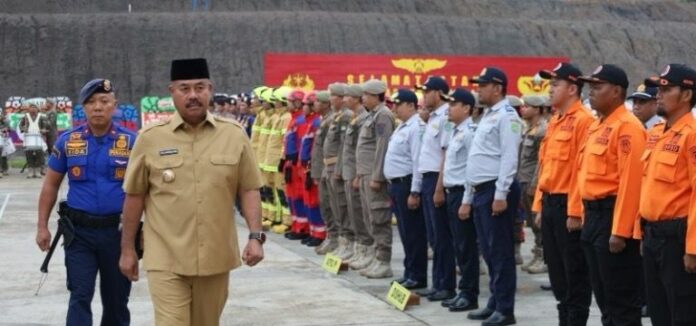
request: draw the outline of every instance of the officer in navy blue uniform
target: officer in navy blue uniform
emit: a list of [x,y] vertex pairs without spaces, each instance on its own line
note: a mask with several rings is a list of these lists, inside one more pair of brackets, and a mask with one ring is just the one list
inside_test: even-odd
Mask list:
[[121,233],[119,227],[124,195],[122,184],[130,153],[136,137],[134,133],[113,123],[111,118],[117,105],[112,83],[104,79],[95,79],[85,84],[80,92],[79,103],[83,104],[87,119],[87,124],[73,129],[61,135],[53,147],[48,170],[39,199],[39,216],[36,242],[42,251],[47,251],[51,239],[48,224],[49,215],[55,203],[63,177],[68,174],[69,186],[65,211],[61,213],[61,218],[69,221],[70,229],[63,232],[74,236],[71,242],[65,237],[65,261],[67,272],[67,285],[70,295],[66,325],[92,325],[91,302],[94,294],[97,271],[100,276],[100,291],[103,310],[101,325],[130,325],[130,315],[127,305],[131,287],[130,281],[120,273],[119,265]]

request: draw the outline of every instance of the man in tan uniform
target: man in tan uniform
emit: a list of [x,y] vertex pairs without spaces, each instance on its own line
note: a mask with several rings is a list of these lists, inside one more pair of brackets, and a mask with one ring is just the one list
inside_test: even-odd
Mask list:
[[354,253],[354,233],[350,227],[347,209],[347,203],[343,180],[341,175],[342,171],[342,148],[343,136],[352,117],[352,112],[343,106],[343,99],[346,91],[347,85],[342,83],[335,83],[328,86],[331,97],[331,103],[332,109],[335,113],[330,123],[323,146],[324,152],[325,173],[329,179],[330,191],[330,196],[333,215],[338,226],[339,240],[339,247],[332,253],[344,260],[351,258]]
[[249,239],[241,258],[248,266],[254,266],[263,259],[262,245],[266,237],[261,231],[259,188],[262,182],[250,143],[242,126],[236,122],[215,118],[207,111],[212,88],[205,59],[186,59],[172,61],[170,90],[177,112],[169,121],[161,122],[143,130],[133,148],[123,187],[126,194],[124,206],[120,266],[121,272],[132,281],[138,280],[138,262],[134,244],[141,215],[145,211],[144,238],[144,264],[147,271],[149,289],[154,306],[156,325],[218,325],[228,294],[229,271],[241,265],[237,234],[234,219],[234,205],[236,198],[240,199],[242,213],[250,230]]
[[356,149],[357,169],[357,174],[360,181],[360,191],[362,200],[363,214],[369,217],[369,228],[375,243],[375,255],[373,261],[359,273],[367,278],[386,278],[394,276],[390,266],[392,248],[391,201],[387,189],[383,169],[389,139],[395,128],[395,120],[393,114],[385,105],[385,94],[387,86],[385,82],[378,80],[368,80],[363,86],[363,104],[371,113],[360,130]]
[[330,93],[327,91],[318,91],[314,110],[321,115],[321,123],[314,140],[315,142],[312,149],[312,159],[310,165],[310,175],[314,182],[318,184],[319,188],[320,204],[321,215],[325,222],[327,230],[327,239],[319,246],[315,250],[317,254],[322,255],[335,250],[338,245],[338,226],[333,215],[330,194],[329,178],[324,172],[325,168],[324,161],[324,144],[328,130],[335,113],[331,110],[330,103]]
[[345,106],[352,111],[353,116],[345,132],[342,151],[342,175],[347,202],[348,222],[346,226],[352,230],[354,234],[355,244],[355,252],[353,256],[345,262],[353,269],[359,270],[367,267],[370,263],[374,256],[373,239],[367,227],[369,223],[367,216],[363,216],[362,206],[359,188],[359,181],[356,174],[356,152],[358,136],[361,128],[364,123],[369,116],[369,112],[361,105],[361,99],[363,91],[361,86],[357,84],[352,84],[347,87],[346,94],[343,99]]

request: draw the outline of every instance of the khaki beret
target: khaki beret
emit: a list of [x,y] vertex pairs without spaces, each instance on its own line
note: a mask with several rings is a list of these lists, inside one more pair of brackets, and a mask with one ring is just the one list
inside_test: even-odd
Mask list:
[[361,97],[363,93],[363,91],[362,87],[358,84],[351,84],[346,87],[346,89],[345,96],[356,97]]
[[546,95],[544,95],[540,97],[543,99],[543,106],[549,107],[551,106],[550,97]]
[[340,83],[336,82],[338,83],[333,83],[328,86],[328,90],[331,96],[344,96],[346,95],[346,91],[347,85],[343,83]]
[[362,88],[363,92],[369,94],[373,95],[377,95],[385,93],[387,89],[387,86],[385,82],[380,80],[374,79],[373,79],[366,81],[362,86]]
[[318,91],[316,94],[316,100],[319,102],[329,103],[330,101],[330,92],[325,90],[321,90],[323,91]]
[[515,107],[519,107],[523,105],[524,104],[522,100],[518,97],[513,95],[508,95],[507,97],[508,103],[509,101],[510,106]]
[[523,101],[525,105],[530,106],[536,107],[540,107],[544,106],[544,100],[541,96],[531,95],[527,95],[522,97],[522,101]]

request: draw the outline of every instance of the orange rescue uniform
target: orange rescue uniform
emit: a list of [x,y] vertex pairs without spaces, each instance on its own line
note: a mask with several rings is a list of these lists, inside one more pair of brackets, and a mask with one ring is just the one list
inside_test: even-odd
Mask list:
[[539,160],[538,184],[532,208],[533,212],[540,212],[542,195],[544,193],[568,195],[568,205],[567,216],[572,217],[581,217],[583,212],[582,202],[578,192],[576,163],[579,150],[586,137],[589,126],[595,120],[579,100],[570,106],[564,115],[556,114],[550,119],[545,136],[540,147]]
[[[640,208],[640,216],[647,221],[654,222],[687,217],[686,253],[696,254],[696,196],[696,166],[696,119],[689,113],[682,117],[669,129],[665,131],[665,123],[663,122],[657,124],[650,130],[646,148],[642,155],[642,159],[644,171],[642,181]],[[640,229],[636,228],[634,234],[636,238],[641,238]]]
[[632,238],[634,234],[634,229],[637,224],[643,166],[641,159],[646,143],[646,133],[641,123],[625,106],[621,105],[606,118],[595,121],[590,125],[587,140],[581,149],[579,161],[578,183],[579,193],[583,200],[597,200],[616,195],[611,234],[627,238]]

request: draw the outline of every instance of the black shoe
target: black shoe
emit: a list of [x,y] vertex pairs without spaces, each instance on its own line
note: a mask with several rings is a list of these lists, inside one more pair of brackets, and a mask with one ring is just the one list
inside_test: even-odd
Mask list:
[[445,300],[450,299],[456,296],[456,294],[454,291],[444,290],[439,290],[428,297],[428,300],[433,302],[437,301],[441,301]]
[[445,300],[441,302],[441,306],[446,308],[453,304],[454,303],[461,297],[463,296],[463,293],[460,292],[458,295],[450,299]]
[[478,304],[479,303],[470,301],[466,298],[462,296],[458,296],[454,302],[449,305],[449,311],[452,312],[459,312],[471,310],[478,309]]
[[501,326],[517,324],[514,315],[504,315],[496,311],[488,318],[482,322],[482,326]]
[[306,245],[308,241],[309,241],[313,238],[312,237],[308,237],[306,238],[305,238],[301,240],[301,244]]
[[323,241],[322,239],[314,238],[307,238],[310,240],[307,240],[304,244],[309,247],[316,247],[320,245]]
[[484,307],[484,308],[473,311],[468,314],[467,318],[473,320],[485,320],[491,316],[496,311],[486,308],[488,307]]
[[547,291],[551,291],[552,290],[552,286],[549,284],[544,284],[540,285],[541,290]]
[[401,277],[401,278],[394,280],[393,282],[399,283],[399,284],[403,285],[403,283],[404,283],[409,280],[409,279],[405,277]]
[[409,279],[405,281],[400,284],[405,288],[409,290],[423,289],[427,287],[427,282],[418,282],[414,280]]
[[292,232],[286,232],[285,235],[286,238],[290,240],[300,240],[308,238],[310,236],[307,234],[303,234]]
[[421,297],[428,297],[436,292],[436,290],[434,289],[427,288],[419,291],[414,292]]

